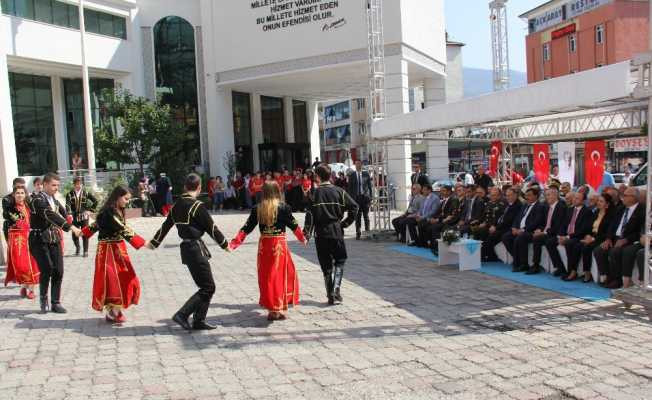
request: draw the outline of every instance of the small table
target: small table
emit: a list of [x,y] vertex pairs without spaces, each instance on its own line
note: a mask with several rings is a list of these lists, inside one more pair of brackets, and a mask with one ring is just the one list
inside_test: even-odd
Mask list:
[[480,241],[469,239],[462,239],[449,245],[442,240],[438,238],[438,248],[439,252],[438,259],[439,266],[448,265],[458,265],[460,271],[473,270],[477,270],[481,268],[481,248],[482,242]]

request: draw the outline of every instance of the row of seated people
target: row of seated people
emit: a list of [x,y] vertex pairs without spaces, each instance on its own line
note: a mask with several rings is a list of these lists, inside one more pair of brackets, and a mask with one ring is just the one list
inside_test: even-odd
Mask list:
[[[429,247],[437,254],[437,240],[446,229],[454,228],[482,242],[482,261],[499,261],[494,248],[501,242],[512,257],[513,271],[534,274],[542,272],[541,261],[544,246],[555,270],[553,274],[569,282],[579,278],[578,270],[581,261],[584,274],[584,282],[592,282],[591,265],[594,257],[598,266],[600,284],[609,288],[627,287],[631,285],[634,266],[638,264],[639,276],[643,275],[642,270],[645,217],[645,196],[635,188],[628,188],[622,194],[614,188],[608,188],[600,195],[595,195],[587,202],[587,190],[583,189],[568,193],[563,200],[556,185],[549,188],[544,192],[544,201],[540,201],[541,190],[536,186],[526,189],[523,200],[518,196],[522,193],[518,187],[508,187],[503,191],[496,187],[490,187],[487,199],[483,188],[474,186],[456,187],[454,194],[451,187],[442,187],[439,198],[429,185],[413,185],[408,211],[393,221],[399,240],[405,242],[406,229],[413,240],[410,246]],[[567,261],[565,265],[559,252],[559,246],[566,248]],[[532,263],[528,264],[530,247],[532,248]]]

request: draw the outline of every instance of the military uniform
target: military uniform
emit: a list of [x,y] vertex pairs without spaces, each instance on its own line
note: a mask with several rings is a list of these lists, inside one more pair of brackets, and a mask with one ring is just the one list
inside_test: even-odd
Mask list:
[[491,226],[496,227],[506,208],[506,203],[502,200],[494,202],[490,201],[485,204],[484,212],[479,224],[471,227],[472,235],[474,239],[482,241],[482,256],[483,260],[492,259],[496,256],[492,246],[490,249],[487,240],[490,234],[489,229]]
[[[343,276],[343,270],[347,255],[344,239],[344,229],[354,222],[358,212],[358,205],[346,191],[328,182],[323,182],[314,192],[309,205],[305,220],[304,234],[308,238],[314,233],[318,258],[324,277],[329,304],[334,304],[335,300],[342,302],[340,291]],[[343,220],[345,211],[348,213],[347,218]]]
[[201,238],[206,233],[218,243],[222,249],[227,250],[228,242],[219,230],[202,202],[188,194],[184,194],[175,203],[163,224],[150,243],[155,248],[159,246],[173,226],[177,227],[178,234],[182,241],[180,248],[182,263],[188,267],[192,277],[199,289],[182,307],[173,318],[178,323],[177,318],[181,317],[187,326],[187,318],[193,313],[193,328],[202,330],[211,300],[216,289],[209,261],[211,254]]
[[[66,205],[68,212],[73,218],[73,225],[81,229],[89,225],[89,221],[87,213],[95,212],[98,204],[98,202],[94,195],[82,188],[78,196],[74,188],[66,194]],[[89,240],[85,235],[82,239],[83,245],[83,254],[85,258],[88,253]],[[76,255],[79,255],[80,251],[79,238],[73,235],[72,239],[76,249]]]
[[31,231],[29,237],[31,250],[41,272],[40,279],[40,289],[41,311],[47,313],[48,301],[48,287],[51,280],[51,296],[52,310],[58,312],[66,312],[60,305],[61,288],[64,271],[63,255],[60,230],[68,232],[72,226],[67,214],[66,208],[55,198],[42,192],[33,198],[32,203]]

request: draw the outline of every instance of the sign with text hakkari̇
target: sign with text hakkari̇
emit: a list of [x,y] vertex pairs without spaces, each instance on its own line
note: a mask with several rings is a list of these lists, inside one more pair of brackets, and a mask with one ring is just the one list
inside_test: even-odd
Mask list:
[[315,24],[323,31],[340,28],[346,24],[346,19],[337,15],[340,7],[340,0],[256,0],[251,2],[251,9],[260,13],[256,17],[256,24],[262,31],[267,32],[285,29],[299,25],[310,24]]

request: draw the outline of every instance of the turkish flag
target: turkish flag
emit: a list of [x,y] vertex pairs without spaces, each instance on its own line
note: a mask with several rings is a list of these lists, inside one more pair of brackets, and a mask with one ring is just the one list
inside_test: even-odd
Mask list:
[[502,151],[502,141],[495,141],[491,143],[489,169],[488,174],[493,177],[497,177],[499,159],[501,155]]
[[533,160],[535,175],[536,179],[539,184],[544,185],[547,183],[549,177],[550,171],[549,146],[548,144],[533,144],[533,154],[534,162]]
[[605,159],[605,142],[602,140],[597,140],[595,141],[589,141],[585,142],[584,158],[585,164],[585,181],[597,191],[603,180]]

